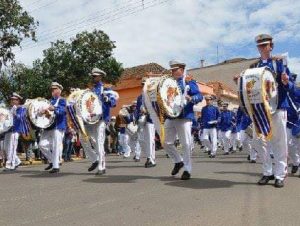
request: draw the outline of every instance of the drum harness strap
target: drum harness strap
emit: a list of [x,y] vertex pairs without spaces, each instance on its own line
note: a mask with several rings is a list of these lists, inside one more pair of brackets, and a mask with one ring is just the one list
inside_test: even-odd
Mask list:
[[[292,107],[296,112],[299,117],[300,114],[300,108],[298,108],[292,99],[289,94],[289,92],[287,92],[287,96],[289,100],[290,104],[291,102]],[[277,74],[277,67],[276,60],[272,60],[272,64],[274,72]],[[258,62],[256,66],[257,68],[258,64]],[[286,66],[288,65],[283,65]]]
[[183,108],[187,103],[186,98],[188,92],[190,88],[189,85],[186,85],[186,72],[184,72],[183,79],[183,90],[182,101],[181,103]]
[[[292,99],[289,94],[289,92],[287,92],[287,96],[289,100],[290,104],[291,103],[293,110],[295,110],[298,116],[299,119],[300,109],[300,108],[297,107],[295,103]],[[273,60],[272,62],[273,66],[275,72],[277,72],[277,66],[276,61]],[[284,72],[286,72],[287,60],[285,60],[284,65]]]

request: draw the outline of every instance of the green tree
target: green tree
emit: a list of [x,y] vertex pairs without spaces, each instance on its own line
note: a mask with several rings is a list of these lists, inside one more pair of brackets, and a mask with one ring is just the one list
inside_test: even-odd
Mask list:
[[35,36],[35,32],[38,22],[35,22],[34,18],[29,15],[28,12],[23,10],[23,9],[17,0],[0,0],[0,71],[2,66],[9,62],[14,62],[14,58],[15,56],[12,50],[13,47],[20,46],[22,41],[26,38],[30,38],[36,42]]
[[29,68],[22,64],[15,64],[1,72],[0,83],[0,101],[2,100],[7,101],[12,92],[16,91],[26,98],[45,97],[49,97],[50,93],[48,88],[53,80],[62,84],[66,90],[73,87],[85,88],[91,80],[89,74],[94,67],[98,67],[106,72],[108,76],[103,81],[113,84],[117,82],[123,70],[122,65],[112,56],[115,45],[103,31],[95,30],[90,33],[86,31],[76,35],[76,36],[70,43],[59,40],[51,44],[51,47],[43,51],[44,58],[33,61],[33,67]]
[[50,88],[51,80],[46,78],[45,77],[42,72],[40,62],[39,60],[34,62],[34,68],[29,68],[22,64],[16,64],[12,67],[7,68],[1,72],[0,83],[1,84],[0,91],[0,101],[8,102],[12,92],[17,92],[21,94],[25,99],[31,98],[42,97],[50,97],[49,86]]
[[13,85],[13,81],[11,77],[12,76],[9,76],[7,72],[1,71],[0,80],[0,85],[1,83],[0,90],[1,88],[0,95],[0,103],[4,101],[5,102],[7,102],[8,101],[11,94],[14,89]]
[[44,51],[44,58],[41,63],[43,72],[46,77],[59,82],[66,88],[75,87],[84,88],[90,80],[89,74],[94,67],[100,68],[106,72],[108,76],[105,78],[105,82],[116,83],[120,76],[123,70],[122,65],[112,56],[115,46],[114,42],[109,39],[109,36],[102,31],[98,30],[94,30],[93,32],[89,32],[85,31],[76,35],[76,37],[72,39],[70,43],[59,40],[52,44],[50,48]]

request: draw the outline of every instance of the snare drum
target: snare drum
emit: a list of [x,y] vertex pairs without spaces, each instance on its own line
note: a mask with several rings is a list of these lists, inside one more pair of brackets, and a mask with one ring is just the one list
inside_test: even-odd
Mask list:
[[102,104],[100,100],[96,94],[90,90],[79,90],[74,92],[69,96],[68,101],[69,105],[74,105],[75,110],[75,114],[81,118],[86,124],[96,124],[101,119],[102,115]]
[[241,73],[241,75],[238,81],[238,93],[241,107],[251,118],[254,124],[255,130],[258,136],[263,136],[270,140],[272,133],[272,120],[271,115],[274,114],[277,109],[278,101],[278,90],[276,81],[275,76],[271,70],[267,67],[248,69]]
[[13,125],[13,115],[10,110],[5,107],[0,107],[0,134],[2,134],[8,131],[9,131],[9,130]]
[[29,100],[24,104],[28,106],[27,111],[28,109],[28,115],[29,119],[34,126],[41,129],[45,129],[51,127],[55,120],[55,115],[54,111],[51,111],[47,110],[51,104],[49,100],[42,98],[38,98],[30,100]]

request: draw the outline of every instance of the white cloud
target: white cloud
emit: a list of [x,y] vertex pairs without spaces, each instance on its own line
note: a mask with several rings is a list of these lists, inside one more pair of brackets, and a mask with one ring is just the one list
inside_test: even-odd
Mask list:
[[[49,41],[53,41],[60,37],[67,39],[83,29],[90,30],[94,28],[101,29],[108,33],[112,40],[116,41],[117,48],[115,52],[116,58],[126,66],[132,66],[152,62],[156,62],[166,66],[169,59],[176,58],[186,61],[190,67],[198,66],[201,58],[205,58],[207,62],[216,62],[216,46],[219,45],[220,60],[241,54],[238,50],[245,49],[242,54],[247,57],[255,56],[257,52],[254,44],[248,47],[258,33],[265,32],[275,33],[275,37],[278,42],[282,43],[290,39],[299,40],[298,27],[290,25],[298,21],[300,17],[300,1],[284,0],[268,0],[264,1],[252,0],[246,2],[242,0],[215,0],[211,1],[201,0],[171,0],[165,3],[104,25],[94,22],[85,27],[71,26],[57,33],[43,45],[17,53],[17,59],[28,64],[38,57],[42,57],[42,50],[49,46]],[[41,23],[39,30],[53,31],[69,21],[77,20],[84,21],[91,16],[100,16],[104,9],[108,9],[103,13],[116,9],[126,2],[128,7],[142,2],[137,0],[120,0],[100,1],[94,0],[86,1],[75,0],[71,1],[59,1],[46,8],[32,13]],[[40,42],[42,42],[46,33],[40,33]],[[143,0],[146,4],[155,0]]]
[[289,63],[288,61],[289,67],[289,69],[294,73],[298,74],[298,79],[300,82],[300,58],[296,58],[292,57],[293,58],[289,58]]

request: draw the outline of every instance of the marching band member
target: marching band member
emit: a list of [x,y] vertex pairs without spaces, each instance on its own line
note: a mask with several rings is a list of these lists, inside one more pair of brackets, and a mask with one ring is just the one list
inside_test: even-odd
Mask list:
[[127,126],[131,121],[130,115],[128,111],[129,106],[125,105],[123,105],[117,117],[117,121],[116,123],[119,128],[120,134],[119,139],[119,143],[124,154],[124,158],[129,158],[130,156],[131,149],[129,145],[129,136],[127,132],[126,133],[126,128]]
[[[278,104],[276,112],[272,116],[273,130],[273,134],[270,143],[262,154],[263,168],[263,177],[259,180],[258,185],[265,185],[271,180],[275,178],[275,187],[279,188],[284,187],[284,180],[287,174],[287,131],[286,127],[287,119],[287,115],[286,110],[289,106],[288,99],[288,92],[293,88],[293,83],[289,79],[289,70],[286,65],[284,65],[283,59],[279,57],[272,57],[271,54],[274,46],[273,39],[270,35],[266,34],[259,34],[255,39],[260,56],[259,62],[250,67],[261,67],[268,66],[276,75],[276,81],[278,85]],[[274,155],[274,160],[275,164],[273,169],[272,162],[264,159],[267,159],[270,153],[270,147],[273,151]]]
[[[222,136],[222,132],[220,127],[220,123],[218,121],[217,128],[217,134],[218,144],[218,148],[223,148],[224,150]],[[222,103],[218,103],[218,109],[220,114],[223,112]],[[220,118],[219,119],[220,121]]]
[[[138,125],[143,127],[142,131],[143,133],[142,137],[144,138],[142,142],[142,146],[145,151],[147,159],[145,164],[145,168],[149,168],[154,167],[156,166],[155,157],[155,129],[154,125],[150,116],[147,112],[143,98],[143,95],[140,95],[137,99],[137,112],[138,120],[141,120],[143,116],[146,117],[146,121],[144,126],[142,125]],[[142,80],[142,88],[144,85],[146,80]]]
[[288,146],[289,150],[288,151],[289,155],[292,165],[291,173],[293,174],[297,173],[299,166],[300,162],[300,158],[299,153],[300,155],[299,147],[300,143],[299,138],[299,133],[296,132],[300,130],[299,120],[299,116],[300,96],[300,89],[296,87],[295,86],[293,90],[289,92],[289,96],[288,100],[289,102],[289,106],[287,109],[287,134]]
[[110,140],[112,153],[117,153],[117,148],[118,136],[118,132],[115,125],[116,123],[116,117],[114,116],[112,116],[109,124],[108,127],[110,134],[110,138],[111,138]]
[[93,82],[93,86],[92,90],[98,97],[102,104],[103,115],[101,120],[97,123],[92,125],[88,124],[85,125],[87,132],[91,138],[91,142],[93,143],[93,148],[89,142],[84,142],[82,143],[85,152],[93,164],[88,168],[89,173],[99,167],[95,175],[102,175],[106,173],[105,154],[105,150],[104,146],[105,140],[105,136],[106,122],[109,122],[110,118],[110,109],[116,106],[116,101],[117,101],[116,97],[110,94],[111,88],[104,88],[104,84],[103,84],[102,80],[107,74],[102,70],[97,68],[93,68],[91,74]]
[[[175,164],[171,174],[176,175],[182,167],[184,167],[184,171],[181,177],[182,180],[186,180],[190,179],[191,175],[192,166],[191,159],[191,130],[192,122],[194,115],[193,106],[198,103],[202,101],[203,97],[199,90],[197,83],[194,80],[188,79],[184,76],[185,64],[177,61],[170,61],[170,66],[172,73],[173,78],[176,79],[178,84],[185,99],[186,103],[184,107],[183,111],[179,117],[175,119],[167,118],[165,122],[165,136],[164,147],[168,154],[172,159]],[[176,137],[178,135],[181,144],[183,148],[184,153],[183,157],[178,153],[174,144]]]
[[4,137],[1,133],[0,138],[0,168],[4,167],[3,166],[4,161],[5,161],[4,146]]
[[236,118],[237,109],[234,109],[233,112],[234,112],[234,116],[235,120],[234,120],[232,129],[231,138],[231,142],[232,148],[231,146],[232,152],[233,153],[235,153],[237,150],[237,148],[241,148],[240,130],[240,125],[237,123]]
[[66,108],[66,100],[60,96],[63,89],[62,85],[56,82],[52,82],[51,87],[52,98],[50,99],[51,104],[48,109],[45,109],[39,113],[44,114],[48,111],[54,111],[55,116],[55,120],[53,125],[43,131],[40,138],[39,147],[43,154],[49,162],[49,166],[44,169],[47,170],[53,169],[48,173],[58,173],[59,171],[60,154],[63,148],[63,140],[65,131],[67,127]]
[[232,111],[228,110],[228,103],[224,103],[223,105],[223,109],[220,114],[220,118],[219,125],[220,126],[222,143],[224,148],[224,155],[229,155],[229,150],[231,143],[231,135],[232,129],[234,122],[235,119],[234,114]]
[[23,99],[19,94],[15,93],[13,93],[10,99],[11,110],[13,114],[13,125],[11,129],[7,132],[5,133],[4,142],[4,149],[6,153],[7,162],[6,160],[6,162],[4,171],[15,171],[18,166],[20,165],[21,161],[17,155],[17,149],[19,136],[23,134],[28,134],[29,130],[28,125],[26,119],[26,108],[20,105]]
[[236,119],[238,125],[240,129],[240,141],[244,150],[249,154],[249,159],[250,163],[256,163],[257,153],[251,144],[253,143],[252,138],[250,134],[246,132],[249,127],[251,126],[252,122],[251,118],[245,113],[243,112],[241,108],[238,108]]
[[[127,130],[129,137],[129,144],[131,151],[134,151],[134,158],[133,158],[135,162],[139,162],[140,160],[141,151],[141,147],[140,143],[138,130],[136,131],[132,131],[133,133],[128,132],[128,127]],[[137,109],[136,111],[137,105],[137,101],[133,101],[129,109],[130,119],[130,124],[131,124],[137,128],[138,128],[137,123],[138,116],[137,115]]]
[[204,145],[209,148],[210,152],[211,152],[209,157],[211,158],[215,158],[217,149],[217,127],[219,116],[219,112],[218,108],[212,105],[212,97],[210,96],[205,96],[206,104],[206,106],[202,108],[201,113],[201,122],[203,126],[203,129],[201,139]]

